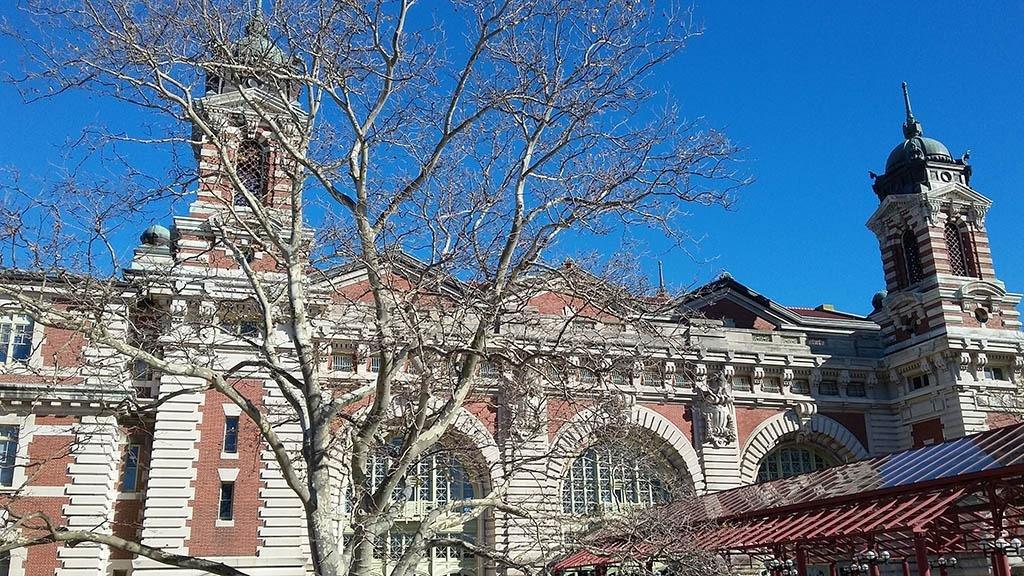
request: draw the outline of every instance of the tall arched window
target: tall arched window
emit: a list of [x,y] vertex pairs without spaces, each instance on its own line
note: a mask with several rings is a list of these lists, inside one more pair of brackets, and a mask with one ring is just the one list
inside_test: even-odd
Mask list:
[[757,477],[757,482],[764,482],[797,475],[834,466],[837,462],[832,458],[813,446],[804,444],[787,444],[778,447],[771,451],[760,461]]
[[645,449],[601,443],[588,448],[572,462],[562,484],[563,513],[577,515],[594,515],[627,508],[648,506],[668,500],[670,496],[670,481],[674,475],[669,465],[656,455]]
[[954,222],[950,221],[945,226],[944,232],[950,266],[952,274],[958,276],[976,276],[976,271],[974,268],[973,253],[969,251],[969,242],[965,241],[966,231]]
[[[373,560],[384,573],[386,566],[393,565],[405,552],[421,522],[432,510],[454,502],[473,498],[477,492],[471,476],[457,455],[443,446],[437,446],[413,464],[392,495],[392,500],[401,507],[395,516],[396,520],[388,533],[374,543]],[[430,549],[422,562],[422,568],[428,573],[448,573],[475,570],[476,560],[460,546],[438,546]],[[402,438],[395,438],[371,456],[369,464],[369,489],[374,492],[383,483],[402,448]],[[479,517],[459,526],[455,526],[438,536],[449,536],[470,542],[477,542],[481,536],[480,531],[481,526]],[[344,508],[350,513],[353,491],[350,486]]]
[[[260,199],[264,198],[267,190],[268,172],[268,156],[266,148],[254,140],[245,140],[238,147],[235,162],[235,169],[240,181],[251,194]],[[234,197],[234,205],[244,206],[248,204],[244,195],[237,191]]]
[[903,234],[902,239],[903,262],[906,269],[906,279],[911,286],[923,279],[923,272],[918,241],[916,235],[909,227]]

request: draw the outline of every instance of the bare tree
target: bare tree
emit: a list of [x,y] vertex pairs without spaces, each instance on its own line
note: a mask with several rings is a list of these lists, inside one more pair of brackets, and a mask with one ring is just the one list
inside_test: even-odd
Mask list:
[[[6,307],[24,312],[39,324],[80,335],[88,345],[78,373],[114,399],[105,406],[120,418],[146,418],[185,395],[217,391],[247,417],[279,474],[301,506],[313,569],[319,575],[371,573],[375,545],[388,535],[414,492],[423,462],[454,457],[470,475],[491,473],[477,453],[461,448],[455,424],[470,402],[492,401],[504,419],[504,476],[550,455],[516,449],[542,425],[534,412],[543,398],[608,407],[662,358],[686,348],[682,321],[639,283],[634,261],[578,251],[571,265],[553,263],[590,237],[648,227],[684,242],[681,219],[693,205],[727,204],[742,179],[733,171],[734,148],[722,134],[682,120],[659,96],[657,72],[697,33],[688,13],[669,1],[462,0],[426,7],[409,0],[275,2],[267,12],[206,0],[27,0],[22,7],[29,24],[8,23],[7,31],[25,46],[25,75],[14,79],[30,101],[80,89],[152,114],[152,124],[128,134],[96,128],[75,149],[82,167],[37,185],[12,174],[5,180],[0,262],[13,272],[0,288]],[[485,489],[433,507],[410,531],[387,571],[408,575],[433,547],[456,546],[495,563],[530,572],[528,563],[459,536],[454,528],[488,515],[530,516],[506,498],[507,483],[489,482]],[[168,564],[223,574],[242,573],[230,566],[112,535],[108,529],[70,529],[42,513],[12,514],[14,534],[0,550],[53,542],[102,544]],[[169,239],[152,230],[151,251],[124,258],[124,230],[175,208],[193,192],[197,197]],[[168,159],[166,171],[135,159],[149,146]],[[372,371],[343,376],[348,358],[372,359]],[[139,374],[159,375],[158,387],[138,390]],[[557,303],[558,314],[538,312],[537,298]]]

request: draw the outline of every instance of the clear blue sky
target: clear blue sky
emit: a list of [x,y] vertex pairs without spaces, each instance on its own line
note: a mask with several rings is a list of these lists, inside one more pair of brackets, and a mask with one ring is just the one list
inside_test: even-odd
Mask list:
[[[997,272],[1011,291],[1024,291],[1024,257],[1020,229],[1024,212],[1021,184],[1024,180],[1024,34],[1024,2],[985,3],[986,9],[964,2],[800,2],[711,2],[697,7],[697,17],[707,30],[664,74],[663,84],[688,117],[703,116],[709,124],[724,129],[745,151],[745,169],[756,178],[733,211],[701,209],[689,220],[693,234],[705,237],[696,250],[700,265],[684,254],[654,244],[649,269],[655,275],[657,258],[664,259],[668,282],[677,287],[711,279],[722,270],[783,305],[815,305],[826,302],[854,312],[868,313],[872,294],[883,285],[877,243],[864,224],[877,205],[867,171],[883,172],[887,152],[901,140],[902,107],[900,81],[910,82],[915,112],[927,135],[943,141],[955,156],[970,148],[974,170],[972,185],[995,202],[987,220]],[[0,84],[0,104],[6,124],[0,144],[0,165],[16,167],[26,174],[43,174],[60,164],[59,147],[90,123],[111,121],[126,127],[146,118],[80,93],[25,107],[11,86]],[[0,54],[14,54],[6,40],[0,42]],[[11,70],[18,65],[13,57],[0,65]],[[5,2],[0,14],[9,15],[13,9]]]

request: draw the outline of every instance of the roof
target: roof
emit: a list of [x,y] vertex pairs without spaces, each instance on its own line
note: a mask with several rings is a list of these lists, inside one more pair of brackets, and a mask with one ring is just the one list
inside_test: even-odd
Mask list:
[[946,162],[953,162],[952,156],[946,146],[937,140],[922,136],[915,136],[905,140],[894,148],[889,155],[886,162],[886,172],[888,173],[909,161],[924,160]]
[[[772,300],[734,279],[731,275],[724,274],[715,280],[679,297],[675,302],[678,307],[691,310],[699,310],[723,298],[728,298],[739,302],[749,309],[756,310],[768,320],[779,325],[788,324],[799,325],[812,328],[817,327],[832,328],[837,326],[856,329],[877,330],[878,326],[868,318],[856,314],[830,309],[823,305],[814,308],[793,306],[784,306]],[[843,323],[838,326],[835,322]]]
[[973,477],[1011,468],[1024,474],[1024,424],[1017,424],[928,446],[890,454],[788,478],[738,488],[706,495],[701,500],[707,517],[719,520],[796,508],[809,504],[820,505],[826,503],[898,491],[944,480],[966,481]]
[[[686,539],[695,540],[699,548],[726,553],[778,555],[784,548],[807,550],[810,561],[833,562],[848,559],[868,541],[899,556],[913,554],[915,539],[923,537],[929,553],[942,554],[962,551],[983,552],[985,539],[1002,530],[1024,531],[1024,492],[1007,498],[1006,487],[1024,485],[1024,423],[789,478],[706,495],[698,500],[665,504],[645,512],[649,517],[684,526],[701,526]],[[623,537],[606,532],[594,534],[592,549],[616,550]],[[572,566],[569,560],[586,560],[577,553],[558,563],[561,570]]]
[[865,317],[852,313],[835,310],[823,309],[821,307],[813,308],[787,306],[788,309],[804,317],[813,318],[819,318],[845,320],[862,320],[866,319]]

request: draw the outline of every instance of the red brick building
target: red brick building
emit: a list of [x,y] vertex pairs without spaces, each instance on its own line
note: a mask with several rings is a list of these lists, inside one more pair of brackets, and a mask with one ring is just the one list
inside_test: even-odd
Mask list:
[[[616,385],[642,441],[632,453],[601,444],[598,413],[544,394],[528,400],[547,421],[542,431],[514,448],[541,456],[530,465],[504,469],[511,427],[506,399],[485,387],[459,418],[456,433],[478,453],[483,471],[440,456],[430,459],[424,492],[412,498],[404,522],[412,522],[433,502],[478,493],[487,483],[508,482],[510,503],[536,511],[543,526],[498,511],[461,528],[461,533],[520,558],[536,557],[556,527],[575,519],[664,499],[666,477],[702,492],[720,490],[960,436],[1012,421],[1024,360],[1017,294],[1008,292],[996,274],[984,224],[991,201],[970,187],[971,167],[937,141],[924,136],[908,105],[904,139],[892,152],[873,187],[881,202],[867,224],[878,237],[886,287],[867,318],[820,306],[784,306],[725,276],[672,303],[675,311],[655,320],[669,337],[646,365],[606,375],[582,368],[569,376],[581,382],[606,377]],[[253,574],[299,575],[309,561],[301,510],[250,420],[220,393],[191,391],[202,383],[184,376],[157,378],[143,366],[127,370],[102,361],[109,355],[68,331],[41,327],[8,304],[0,321],[0,437],[3,457],[0,490],[17,495],[17,508],[43,511],[76,527],[93,527],[155,546],[221,560]],[[165,357],[189,353],[171,339],[176,323],[200,316],[219,328],[208,349],[219,358],[245,358],[246,312],[218,304],[245,300],[243,274],[230,248],[218,242],[210,227],[224,204],[245,208],[227,195],[218,150],[202,143],[197,148],[199,187],[187,213],[146,231],[122,286],[130,291],[161,275],[165,290],[152,290],[147,301],[168,317],[160,339]],[[248,190],[258,190],[269,205],[288,197],[289,172],[270,129],[247,110],[253,100],[283,118],[299,112],[251,87],[247,99],[212,76],[202,106],[235,141],[231,159]],[[171,574],[177,570],[102,547],[49,545],[14,551],[0,569],[0,575]],[[377,368],[358,325],[335,337],[323,370],[355,380],[372,378]],[[364,301],[366,277],[359,265],[326,272],[322,289],[341,312]],[[436,549],[426,567],[433,574],[491,574],[499,568],[454,550]],[[541,318],[578,313],[556,289],[531,299],[527,307]],[[10,275],[8,280],[43,298],[69,306],[61,285],[38,277]],[[284,401],[265,381],[255,377],[235,385],[252,401],[269,407]],[[129,396],[143,404],[154,395],[165,399],[138,421],[119,420],[115,407]],[[252,269],[274,271],[273,260],[255,250],[246,254]],[[403,542],[399,525],[392,540],[381,544],[380,562]],[[682,313],[701,317],[682,325],[672,319]],[[866,262],[858,273],[873,273],[878,265]],[[498,377],[484,369],[481,379]]]

